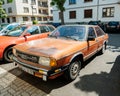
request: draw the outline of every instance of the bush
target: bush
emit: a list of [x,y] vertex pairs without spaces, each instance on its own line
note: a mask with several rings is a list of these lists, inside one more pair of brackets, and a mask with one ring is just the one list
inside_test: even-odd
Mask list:
[[38,24],[38,21],[37,20],[33,20],[32,24],[33,23],[34,24]]

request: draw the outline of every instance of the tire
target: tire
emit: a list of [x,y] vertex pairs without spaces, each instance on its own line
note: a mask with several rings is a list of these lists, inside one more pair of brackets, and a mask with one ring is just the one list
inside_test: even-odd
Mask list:
[[69,65],[67,70],[66,70],[64,75],[65,77],[68,81],[72,81],[75,80],[78,75],[81,68],[81,62],[79,61],[74,61],[69,64],[71,65]]
[[106,49],[106,44],[104,43],[102,47],[102,48],[99,53],[102,54],[104,54]]
[[4,60],[8,62],[12,62],[13,53],[12,52],[12,47],[10,47],[6,49],[4,53]]

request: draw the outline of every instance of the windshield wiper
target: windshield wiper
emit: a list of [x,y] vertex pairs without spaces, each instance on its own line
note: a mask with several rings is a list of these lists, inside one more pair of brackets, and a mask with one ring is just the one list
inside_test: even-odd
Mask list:
[[65,38],[72,39],[78,41],[78,39],[74,38],[71,36],[64,36]]

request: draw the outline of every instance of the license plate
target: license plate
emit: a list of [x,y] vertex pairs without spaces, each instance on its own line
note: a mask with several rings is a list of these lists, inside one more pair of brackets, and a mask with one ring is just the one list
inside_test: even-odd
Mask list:
[[19,68],[20,68],[24,71],[32,75],[34,75],[34,71],[33,70],[26,67],[20,65]]

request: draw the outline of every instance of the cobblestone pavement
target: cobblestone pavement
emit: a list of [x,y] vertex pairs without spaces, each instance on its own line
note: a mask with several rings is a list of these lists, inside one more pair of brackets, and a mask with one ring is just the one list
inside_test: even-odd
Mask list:
[[[12,68],[16,68],[12,66],[14,66],[12,62],[11,64],[10,64],[6,65],[5,69],[1,68],[0,69],[0,73],[1,71],[0,76],[0,96],[50,96],[48,95],[44,92],[41,90],[40,90],[34,86],[30,84],[18,77],[14,75],[10,72],[8,71],[12,70],[11,68]],[[18,68],[19,71],[15,71],[17,72],[16,75],[20,76],[18,75],[22,73],[21,72]],[[32,78],[33,77],[27,74],[29,76]],[[10,66],[12,67],[10,68]],[[9,65],[9,68],[8,66]]]

